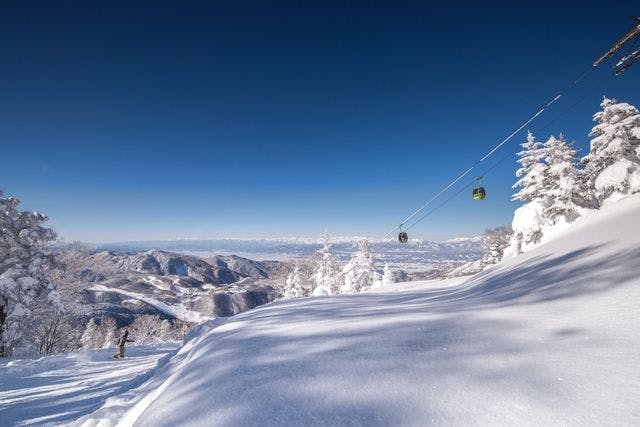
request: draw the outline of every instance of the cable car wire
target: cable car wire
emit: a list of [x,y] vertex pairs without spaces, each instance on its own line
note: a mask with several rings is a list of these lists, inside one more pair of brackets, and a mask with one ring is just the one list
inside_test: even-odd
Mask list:
[[581,81],[592,72],[593,67],[589,66],[575,79],[556,95],[548,101],[536,112],[532,115],[513,131],[470,167],[455,178],[424,204],[413,212],[385,235],[385,238],[392,234],[431,204],[435,200],[466,176],[480,164],[490,157],[500,148],[509,141],[517,134],[528,125]]
[[[538,132],[543,132],[549,129],[549,128],[577,106],[581,104],[594,92],[602,87],[607,79],[611,77],[609,74],[605,74],[601,79],[599,79],[593,87],[586,91],[586,93],[575,102],[563,110],[538,130]],[[472,186],[478,181],[475,179],[470,181],[438,205],[408,225],[404,226],[404,233],[409,230],[445,205],[453,199]],[[493,164],[483,171],[481,177],[485,177],[509,157],[516,153],[508,152]]]

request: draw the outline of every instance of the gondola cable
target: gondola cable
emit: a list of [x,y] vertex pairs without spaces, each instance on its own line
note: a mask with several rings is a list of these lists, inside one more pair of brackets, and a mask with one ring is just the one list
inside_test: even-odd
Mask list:
[[[593,69],[611,57],[616,55],[623,45],[633,39],[632,48],[638,40],[636,37],[640,35],[640,18],[635,17],[636,25],[621,38],[616,41],[611,48],[569,84],[559,93],[540,108],[537,112],[530,116],[527,120],[469,168],[458,176],[443,188],[423,205],[412,213],[384,236],[386,238],[397,230],[401,230],[404,225],[427,207],[452,187],[505,144],[539,116],[591,73]],[[413,222],[410,226],[405,228],[404,234],[404,239],[407,240],[406,231],[446,203],[462,191],[461,189],[418,220]],[[631,58],[631,62],[626,64],[623,70],[627,68],[640,59],[640,55],[634,58]],[[617,68],[625,58],[624,56],[616,65]],[[472,185],[473,181],[462,188],[465,189]],[[503,158],[498,163],[503,162]],[[616,70],[616,75],[619,74]]]
[[[596,82],[591,89],[588,90],[586,94],[581,97],[575,102],[558,114],[538,130],[540,132],[547,130],[558,121],[577,106],[581,104],[594,92],[602,87],[607,79],[610,78],[610,74],[606,74]],[[470,181],[438,205],[405,227],[403,232],[406,236],[406,232],[425,219],[434,213],[453,199],[472,186],[472,185],[478,181],[475,179]],[[503,162],[515,154],[510,151],[503,156],[482,172],[481,177],[485,177],[488,175]]]

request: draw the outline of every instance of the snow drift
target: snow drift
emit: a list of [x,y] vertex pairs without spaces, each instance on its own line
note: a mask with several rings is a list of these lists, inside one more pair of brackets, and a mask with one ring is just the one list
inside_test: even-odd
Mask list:
[[465,425],[472,424],[549,425],[639,425],[640,421],[640,260],[640,196],[636,195],[581,219],[554,240],[473,277],[447,281],[398,284],[374,293],[298,299],[274,303],[204,327],[144,386],[107,401],[104,407],[80,421],[85,425],[234,425]]

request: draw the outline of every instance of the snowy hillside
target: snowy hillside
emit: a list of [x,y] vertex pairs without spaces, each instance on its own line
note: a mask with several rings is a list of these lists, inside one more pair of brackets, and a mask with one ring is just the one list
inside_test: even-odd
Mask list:
[[103,408],[79,421],[84,425],[224,425],[469,425],[640,425],[640,263],[640,230],[636,225],[640,214],[640,196],[636,195],[584,218],[551,242],[468,279],[395,284],[376,293],[297,299],[273,303],[225,320],[209,322],[146,384],[107,400]]
[[88,266],[82,270],[84,286],[79,299],[88,317],[110,316],[127,325],[135,317],[146,314],[156,314],[189,322],[197,322],[219,316],[228,316],[270,301],[278,297],[273,281],[267,280],[272,269],[276,268],[280,263],[265,264],[235,256],[214,256],[207,261],[188,255],[155,250],[147,252],[125,253],[99,252],[88,256],[84,263]]

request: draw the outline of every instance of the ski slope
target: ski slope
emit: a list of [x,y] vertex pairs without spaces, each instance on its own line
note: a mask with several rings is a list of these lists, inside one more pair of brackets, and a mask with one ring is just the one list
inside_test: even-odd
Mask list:
[[0,426],[29,425],[66,425],[72,421],[100,407],[108,397],[136,387],[148,380],[157,366],[166,362],[175,351],[176,344],[161,344],[150,346],[128,346],[125,359],[116,360],[112,357],[116,349],[94,350],[84,352],[64,353],[32,359],[12,359],[0,364]]
[[586,217],[545,245],[470,278],[446,281],[397,284],[375,293],[317,298],[303,298],[270,304],[228,319],[210,322],[144,385],[108,399],[102,408],[78,421],[83,426],[134,425],[172,426],[335,425],[640,425],[640,219],[640,196],[636,195]]

